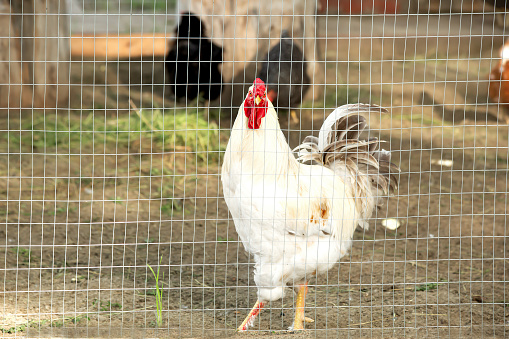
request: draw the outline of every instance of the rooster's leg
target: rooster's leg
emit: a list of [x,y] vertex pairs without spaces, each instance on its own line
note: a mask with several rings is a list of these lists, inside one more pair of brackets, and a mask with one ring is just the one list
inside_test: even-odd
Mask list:
[[291,110],[290,113],[291,119],[293,123],[298,124],[299,122],[299,118],[298,118],[295,110]]
[[247,331],[248,327],[253,325],[254,320],[264,306],[264,303],[258,300],[248,315],[239,327],[238,326],[238,331],[242,332]]
[[304,330],[304,322],[313,322],[313,320],[305,317],[304,315],[305,299],[308,291],[307,282],[299,287],[299,291],[298,292],[296,302],[296,310],[295,317],[293,325],[288,329],[292,331],[299,330]]

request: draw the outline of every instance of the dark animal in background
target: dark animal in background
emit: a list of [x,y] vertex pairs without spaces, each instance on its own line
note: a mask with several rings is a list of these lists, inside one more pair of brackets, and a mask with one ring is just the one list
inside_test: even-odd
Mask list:
[[289,35],[287,30],[283,30],[279,43],[270,49],[257,76],[266,83],[267,91],[267,95],[277,110],[284,109],[291,110],[292,119],[298,121],[293,110],[300,105],[304,96],[309,89],[310,79],[307,73],[306,61],[300,48],[294,42]]
[[502,47],[500,50],[500,59],[496,65],[492,70],[489,77],[489,85],[488,94],[490,99],[501,106],[498,111],[498,116],[507,123],[509,124],[509,112],[508,114],[509,106],[509,39]]
[[165,63],[169,78],[170,87],[175,96],[180,99],[184,98],[189,101],[194,99],[201,93],[206,100],[213,100],[219,97],[221,93],[222,85],[223,80],[219,69],[223,56],[223,52],[222,48],[211,42],[206,36],[205,29],[200,19],[191,13],[185,13],[181,14],[181,20],[176,30],[176,38],[173,47],[167,55]]
[[303,54],[301,50],[293,41],[286,30],[282,32],[280,42],[270,49],[257,76],[266,83],[267,91],[267,95],[276,108],[285,109],[291,109],[299,106],[304,96],[309,88],[310,79],[306,72],[307,68]]

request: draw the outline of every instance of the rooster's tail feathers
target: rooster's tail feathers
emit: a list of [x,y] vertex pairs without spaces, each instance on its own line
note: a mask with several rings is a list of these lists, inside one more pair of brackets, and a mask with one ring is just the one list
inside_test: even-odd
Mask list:
[[362,132],[367,126],[366,119],[358,113],[388,113],[388,110],[380,106],[367,104],[349,104],[338,107],[330,114],[324,122],[320,130],[318,140],[318,146],[322,152],[327,145],[335,141],[344,140],[342,139],[356,140]]
[[[349,179],[356,192],[356,197],[373,197],[373,204],[368,205],[380,207],[383,203],[383,199],[378,199],[378,193],[389,194],[398,189],[398,179],[399,167],[392,163],[390,152],[379,148],[381,141],[376,138],[365,140],[358,139],[367,126],[366,118],[358,114],[364,112],[371,112],[388,113],[386,109],[376,105],[358,104],[342,105],[329,115],[322,126],[318,138],[311,136],[306,137],[303,143],[293,151],[297,151],[301,162],[314,161],[333,170],[338,174]],[[364,205],[363,211],[372,210]]]
[[319,163],[322,163],[320,150],[318,148],[318,138],[314,136],[308,136],[304,138],[304,139],[301,145],[300,145],[293,150],[293,152],[297,152],[299,156],[297,160],[301,162],[315,161]]

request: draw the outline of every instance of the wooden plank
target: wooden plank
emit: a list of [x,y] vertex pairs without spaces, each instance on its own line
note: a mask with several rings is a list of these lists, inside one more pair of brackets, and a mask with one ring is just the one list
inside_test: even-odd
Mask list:
[[120,35],[113,36],[111,35],[75,35],[71,36],[71,56],[74,58],[87,57],[87,58],[94,57],[98,59],[114,60],[157,56],[158,57],[163,57],[167,54],[169,49],[167,41],[174,36],[167,36],[164,34],[155,34],[142,34]]

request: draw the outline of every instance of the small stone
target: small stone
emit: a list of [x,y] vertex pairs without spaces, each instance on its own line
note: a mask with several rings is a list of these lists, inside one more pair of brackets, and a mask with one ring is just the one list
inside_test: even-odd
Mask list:
[[453,163],[453,161],[452,160],[442,159],[433,159],[431,162],[431,164],[433,164],[445,167],[452,167]]
[[381,224],[385,227],[390,230],[394,230],[398,229],[401,225],[401,224],[397,219],[389,218],[390,219],[386,219],[382,220]]

